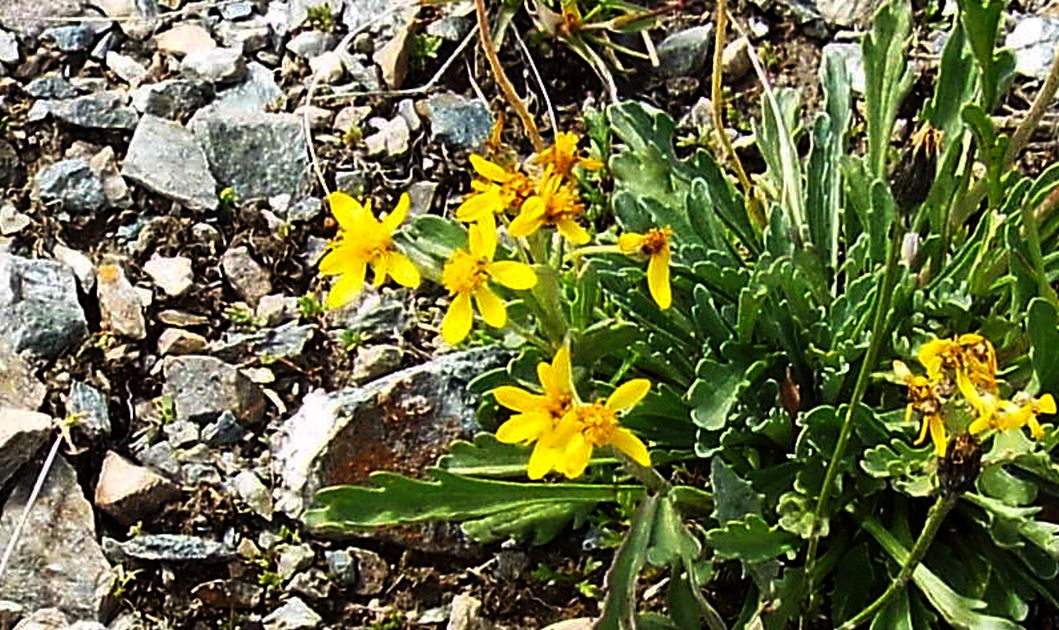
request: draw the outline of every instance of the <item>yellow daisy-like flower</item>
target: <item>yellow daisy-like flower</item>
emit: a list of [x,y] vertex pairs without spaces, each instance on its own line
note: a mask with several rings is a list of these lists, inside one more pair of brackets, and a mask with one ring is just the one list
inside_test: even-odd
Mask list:
[[513,169],[509,170],[476,154],[471,154],[470,159],[471,165],[480,178],[471,183],[473,192],[466,197],[456,211],[456,219],[465,222],[473,222],[496,234],[496,222],[495,215],[501,213],[510,208],[516,208],[533,193],[534,188],[533,183],[526,175]]
[[497,244],[496,234],[472,224],[468,232],[468,250],[460,249],[454,252],[443,268],[442,282],[452,299],[442,323],[442,336],[448,344],[457,345],[470,333],[473,321],[472,296],[484,321],[495,329],[506,325],[507,313],[505,304],[488,285],[490,280],[511,289],[524,290],[534,287],[537,281],[536,273],[529,265],[515,261],[493,261]]
[[522,204],[519,215],[512,221],[508,231],[514,237],[525,237],[531,235],[544,225],[554,226],[565,239],[575,245],[583,245],[589,241],[590,237],[583,227],[577,223],[577,219],[584,213],[584,206],[575,188],[570,183],[564,183],[562,175],[555,173],[550,166],[542,176],[535,193]]
[[588,170],[600,170],[604,165],[600,161],[579,156],[578,145],[581,139],[577,134],[570,132],[561,132],[556,135],[554,144],[537,154],[534,158],[534,163],[551,166],[555,173],[564,177],[569,177],[575,165]]
[[416,287],[420,281],[420,273],[409,259],[397,251],[392,240],[392,234],[406,218],[410,207],[410,196],[403,193],[396,207],[381,221],[377,220],[372,213],[370,200],[364,204],[341,192],[335,192],[327,196],[331,211],[339,225],[338,237],[330,243],[330,250],[319,263],[319,270],[322,275],[339,275],[338,279],[327,295],[326,304],[328,308],[338,308],[353,300],[363,288],[368,264],[372,266],[374,274],[373,286],[381,286],[388,275],[401,286]]
[[918,353],[918,360],[926,369],[931,380],[941,379],[948,372],[956,373],[963,372],[977,385],[991,391],[996,389],[995,377],[997,366],[996,354],[992,343],[982,335],[967,333],[951,339],[936,339],[922,345]]
[[530,458],[529,468],[534,471],[540,467],[537,462],[543,458],[547,459],[548,441],[540,438],[553,432],[557,423],[571,407],[575,398],[569,349],[565,346],[557,351],[551,363],[543,361],[538,364],[537,373],[543,394],[537,394],[515,386],[501,386],[491,391],[500,405],[517,412],[497,429],[496,436],[501,443],[537,443]]
[[651,384],[647,379],[635,379],[619,386],[606,400],[589,403],[575,403],[563,417],[554,431],[541,437],[541,456],[535,461],[531,460],[528,472],[531,479],[539,479],[553,469],[572,479],[581,476],[584,472],[596,447],[611,446],[624,453],[641,466],[651,466],[651,460],[646,445],[630,431],[620,425],[619,415],[637,405],[650,390]]
[[662,228],[652,228],[643,234],[629,232],[621,235],[618,240],[618,245],[621,252],[628,255],[642,255],[648,257],[647,277],[649,291],[652,297],[661,309],[665,310],[671,306],[672,296],[670,281],[670,271],[671,251],[669,240],[673,230],[667,226]]
[[893,361],[893,369],[897,379],[906,385],[908,389],[908,401],[904,418],[906,422],[912,421],[913,412],[919,412],[921,416],[921,425],[920,432],[914,444],[919,445],[924,442],[929,431],[938,458],[944,457],[947,449],[948,437],[945,425],[941,415],[942,407],[941,403],[934,391],[934,383],[926,377],[913,374],[909,368],[901,361]]

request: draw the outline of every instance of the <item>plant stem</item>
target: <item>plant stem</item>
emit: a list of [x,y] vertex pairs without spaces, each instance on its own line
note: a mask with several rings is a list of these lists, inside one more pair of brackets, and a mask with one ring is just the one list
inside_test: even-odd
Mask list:
[[475,0],[479,34],[483,50],[488,61],[497,83],[505,97],[520,119],[526,132],[534,146],[535,151],[540,153],[544,148],[543,140],[534,120],[525,105],[508,78],[498,58],[489,25],[485,5],[485,0]]
[[1022,219],[1024,234],[1029,251],[1039,295],[1055,306],[1059,306],[1059,299],[1048,280],[1044,264],[1039,231],[1035,216],[1034,209],[1030,207],[1028,201],[1021,204],[1020,214]]
[[644,467],[633,460],[623,452],[616,448],[611,448],[612,451],[617,459],[622,462],[627,472],[638,481],[651,493],[659,496],[663,496],[670,491],[671,486],[667,480],[661,476],[653,466]]
[[893,597],[905,587],[925,555],[937,534],[943,521],[956,503],[958,494],[945,492],[938,497],[928,513],[927,519],[919,536],[909,553],[900,570],[883,593],[869,605],[843,624],[839,630],[850,630],[869,621],[887,605]]
[[0,559],[0,584],[4,583],[3,579],[12,556],[17,546],[23,529],[28,521],[29,515],[42,489],[48,474],[58,453],[59,448],[62,443],[63,437],[61,432],[56,438],[46,458],[24,507],[20,518],[15,527]]
[[827,510],[830,494],[838,474],[852,432],[854,415],[860,406],[885,338],[885,328],[897,275],[898,263],[903,234],[899,217],[895,216],[887,249],[887,259],[882,281],[877,294],[869,345],[861,366],[825,476],[813,514],[805,564],[808,600],[807,611],[812,611],[815,603],[814,570],[819,542],[819,525]]
[[725,129],[723,116],[724,106],[722,85],[723,69],[723,50],[725,46],[727,22],[728,18],[726,6],[726,0],[718,0],[716,7],[714,52],[712,62],[711,85],[712,114],[714,131],[728,158],[730,158],[740,184],[748,201],[752,198],[751,184],[738,156]]

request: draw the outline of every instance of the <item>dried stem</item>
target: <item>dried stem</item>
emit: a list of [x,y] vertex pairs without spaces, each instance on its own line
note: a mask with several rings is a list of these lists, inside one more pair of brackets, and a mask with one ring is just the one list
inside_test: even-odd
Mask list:
[[713,126],[719,142],[724,150],[726,158],[730,159],[745,195],[750,199],[752,187],[750,181],[725,129],[723,114],[724,106],[722,86],[723,70],[723,50],[725,46],[728,17],[726,6],[726,0],[718,0],[716,7],[716,16],[715,37],[711,79],[711,93]]
[[487,58],[496,81],[505,97],[520,119],[526,132],[534,146],[535,151],[539,152],[544,149],[544,143],[536,124],[521,98],[508,78],[497,55],[489,25],[484,0],[475,0],[479,34],[483,50]]
[[61,432],[56,438],[48,454],[24,507],[20,518],[5,548],[0,564],[0,584],[2,584],[10,561],[33,507],[56,457],[63,440]]

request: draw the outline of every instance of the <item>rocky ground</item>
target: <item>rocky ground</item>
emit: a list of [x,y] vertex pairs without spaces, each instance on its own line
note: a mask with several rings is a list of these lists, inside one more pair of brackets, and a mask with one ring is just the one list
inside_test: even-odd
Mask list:
[[[413,473],[432,463],[452,439],[473,436],[475,400],[465,386],[480,371],[503,360],[503,351],[486,346],[453,352],[438,340],[440,290],[426,286],[416,294],[370,291],[348,308],[325,313],[314,266],[336,228],[323,209],[324,188],[374,196],[383,207],[407,189],[415,214],[447,212],[467,188],[466,155],[483,144],[504,107],[473,37],[473,2],[427,4],[386,0],[233,0],[0,0],[0,448],[0,545],[21,532],[0,586],[0,627],[37,628],[390,628],[530,628],[596,611],[602,571],[598,526],[543,550],[514,542],[485,548],[471,543],[444,525],[373,533],[345,540],[323,539],[303,531],[298,518],[319,487],[363,480],[377,468]],[[736,16],[750,40],[732,43],[725,55],[732,127],[745,136],[760,88],[749,67],[748,47],[761,53],[775,84],[800,86],[811,103],[820,48],[840,45],[857,68],[856,31],[871,2],[736,2]],[[619,82],[620,94],[648,100],[682,120],[682,136],[691,144],[705,138],[712,5],[686,1],[667,13],[652,33],[664,72],[633,63]],[[578,129],[583,107],[606,105],[605,91],[592,72],[559,44],[535,36],[523,13],[516,20],[563,128]],[[1010,25],[1022,75],[1040,77],[1059,34],[1059,22],[1042,3],[1021,3],[1028,16]],[[502,51],[512,77],[543,123],[545,104],[524,53],[511,44]],[[928,74],[940,41],[926,27],[918,47]],[[51,468],[23,527],[23,512],[44,462]],[[1040,163],[1053,157],[1048,139],[1037,144]],[[509,129],[507,139],[526,152],[525,142]]]

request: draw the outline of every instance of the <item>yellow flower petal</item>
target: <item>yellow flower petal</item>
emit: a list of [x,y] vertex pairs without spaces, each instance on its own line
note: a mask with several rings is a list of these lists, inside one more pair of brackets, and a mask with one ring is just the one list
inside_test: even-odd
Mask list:
[[410,195],[406,192],[401,195],[393,211],[388,214],[381,222],[382,227],[387,233],[392,234],[404,221],[407,217],[410,207]]
[[[541,226],[543,222],[541,215],[534,215],[523,211],[512,221],[508,229],[509,234],[514,237],[526,237],[536,232]],[[526,208],[524,203],[523,208]]]
[[494,257],[497,244],[497,237],[495,231],[491,233],[477,224],[473,224],[468,229],[468,250],[472,256],[485,259],[491,261]]
[[1044,437],[1045,433],[1038,421],[1035,415],[1031,415],[1027,420],[1027,425],[1030,429],[1031,435],[1035,440]]
[[933,415],[930,420],[930,433],[938,459],[944,457],[947,449],[947,439],[946,430],[943,421],[939,415]]
[[569,347],[564,344],[556,353],[553,359],[552,364],[553,385],[551,389],[545,389],[546,392],[569,393],[573,391],[573,383],[571,357]]
[[652,464],[650,458],[646,445],[640,439],[627,429],[619,427],[613,431],[610,437],[610,443],[615,447],[627,455],[641,466],[648,467]]
[[526,412],[543,409],[547,407],[547,401],[546,397],[515,386],[501,386],[493,389],[491,392],[499,404],[509,409],[520,412]]
[[521,443],[529,443],[537,440],[544,433],[551,430],[553,426],[553,421],[549,414],[542,412],[520,414],[513,416],[499,427],[496,432],[497,441],[510,444]]
[[[989,418],[979,417],[968,426],[968,433],[975,435],[982,433],[990,428]],[[917,444],[921,443],[925,438],[925,435],[921,435],[920,439],[915,443]],[[924,427],[923,431],[925,432],[926,428],[926,422],[924,422]]]
[[582,245],[590,242],[590,236],[584,228],[572,219],[568,218],[559,221],[556,225],[558,231],[566,240],[575,245]]
[[920,432],[913,444],[917,446],[923,443],[926,439],[929,428],[929,422],[930,424],[929,416],[924,415],[922,418]]
[[1047,393],[1042,396],[1038,401],[1038,409],[1040,413],[1051,414],[1057,414],[1057,406],[1055,400],[1051,394]]
[[377,288],[383,285],[388,274],[388,255],[381,255],[372,261],[372,264],[374,273],[373,286]]
[[487,272],[493,280],[505,287],[516,290],[527,290],[533,288],[537,283],[537,276],[533,268],[527,264],[515,261],[500,261],[490,264],[487,268]]
[[364,212],[364,208],[357,200],[345,193],[336,191],[329,194],[327,199],[331,212],[342,229],[350,230],[357,228],[358,219],[362,219]]
[[318,266],[321,274],[326,275],[337,275],[345,272],[355,263],[359,260],[355,255],[352,249],[339,241],[321,260]]
[[620,251],[625,254],[630,254],[639,251],[643,244],[644,238],[643,234],[632,232],[626,232],[628,233],[621,234],[618,239],[618,246]]
[[582,433],[578,432],[571,437],[563,452],[563,456],[565,460],[562,471],[565,476],[571,479],[579,477],[583,474],[589,463],[593,449],[592,445]]
[[326,299],[326,306],[330,309],[340,308],[355,299],[362,290],[366,274],[366,264],[359,262],[349,267],[348,271],[340,276],[329,292]]
[[530,456],[527,467],[527,475],[532,480],[537,480],[542,478],[551,471],[558,469],[563,457],[563,450],[542,437],[537,442]]
[[388,270],[391,277],[400,285],[411,288],[417,287],[420,283],[421,279],[420,273],[413,263],[404,255],[396,251],[392,251],[387,255],[388,261]]
[[649,291],[661,310],[668,309],[671,305],[672,298],[670,282],[670,251],[668,246],[650,257],[647,270],[647,277]]
[[651,385],[650,381],[646,379],[634,379],[623,384],[616,389],[608,398],[605,404],[607,408],[617,412],[625,411],[633,407],[638,403],[646,396],[650,389]]
[[472,195],[466,198],[456,210],[455,215],[458,220],[464,222],[474,222],[482,220],[503,208],[503,200],[500,194],[499,188],[493,187],[480,193]]
[[451,345],[457,345],[466,338],[471,329],[473,321],[473,314],[470,296],[462,293],[456,295],[450,304],[442,323],[442,335],[445,341]]
[[474,170],[481,176],[498,183],[502,183],[507,181],[511,178],[511,174],[501,166],[494,163],[477,154],[471,154],[470,159],[471,164]]
[[506,324],[507,318],[506,308],[504,303],[487,285],[483,285],[474,291],[474,296],[478,309],[486,323],[495,328],[501,328]]

